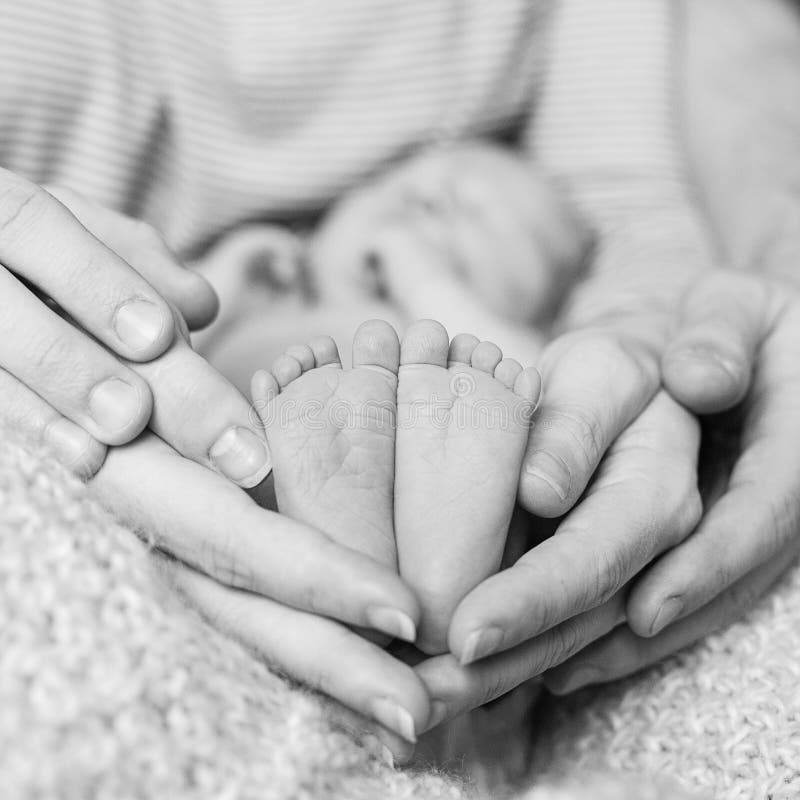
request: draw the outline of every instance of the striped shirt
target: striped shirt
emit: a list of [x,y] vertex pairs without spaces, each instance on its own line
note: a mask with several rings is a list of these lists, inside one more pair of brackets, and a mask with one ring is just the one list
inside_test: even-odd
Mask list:
[[[674,28],[670,0],[261,0],[0,0],[0,164],[35,180],[66,185],[116,209],[151,221],[184,257],[243,221],[292,219],[319,212],[343,190],[418,147],[450,138],[516,132],[522,143],[602,223],[602,214],[641,202],[642,185],[655,186],[679,206],[685,199],[687,182],[675,132],[672,68]],[[620,175],[632,186],[630,197],[620,187]]]

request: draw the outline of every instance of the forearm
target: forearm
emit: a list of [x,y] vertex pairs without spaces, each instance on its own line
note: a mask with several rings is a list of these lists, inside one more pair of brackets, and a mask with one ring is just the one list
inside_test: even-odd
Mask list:
[[597,246],[588,277],[576,290],[564,317],[565,328],[586,324],[608,313],[651,313],[653,308],[671,308],[686,285],[714,261],[681,141],[679,105],[676,100],[678,21],[673,6],[661,0],[603,0],[591,4],[564,0],[554,22],[549,74],[543,97],[529,128],[527,146],[542,167],[563,187],[597,234]]
[[800,285],[800,81],[800,9],[785,0],[693,0],[687,3],[686,98],[688,144],[700,182],[702,195],[726,261],[732,267],[780,275]]

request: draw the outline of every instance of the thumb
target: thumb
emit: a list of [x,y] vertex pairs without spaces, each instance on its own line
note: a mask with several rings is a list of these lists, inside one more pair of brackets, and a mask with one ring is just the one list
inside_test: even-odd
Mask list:
[[755,357],[771,322],[768,287],[764,281],[756,277],[730,272],[715,272],[690,288],[683,299],[678,318],[677,329],[662,357],[662,376],[665,387],[676,400],[698,414],[718,413],[737,405],[744,397],[750,385]]

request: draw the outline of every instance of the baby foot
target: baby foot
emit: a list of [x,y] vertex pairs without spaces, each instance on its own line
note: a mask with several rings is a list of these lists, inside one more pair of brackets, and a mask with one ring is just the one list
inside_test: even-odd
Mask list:
[[463,333],[449,342],[447,332],[439,323],[427,320],[412,324],[402,341],[398,384],[395,483],[395,527],[400,573],[417,595],[423,612],[416,646],[428,653],[447,652],[447,629],[456,604],[477,584],[498,570],[516,497],[519,476],[531,418],[540,390],[540,374],[533,368],[523,370],[517,361],[503,358],[498,346]]
[[328,336],[312,339],[308,344],[292,347],[274,361],[271,373],[262,370],[252,377],[252,396],[263,422],[273,459],[275,491],[280,512],[324,531],[339,543],[358,550],[396,570],[396,553],[393,525],[393,489],[394,475],[397,377],[400,349],[396,331],[387,323],[375,319],[361,324],[353,340],[353,369],[343,371],[336,343]]

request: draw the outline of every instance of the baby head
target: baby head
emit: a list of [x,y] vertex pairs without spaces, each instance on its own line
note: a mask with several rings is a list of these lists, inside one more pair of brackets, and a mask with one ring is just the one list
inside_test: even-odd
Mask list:
[[507,148],[476,141],[428,151],[412,157],[349,193],[334,205],[310,242],[310,266],[322,300],[351,299],[354,294],[384,299],[403,308],[422,282],[434,281],[445,287],[448,281],[468,287],[494,315],[517,324],[537,324],[551,315],[585,263],[591,237],[564,196],[526,159]]

